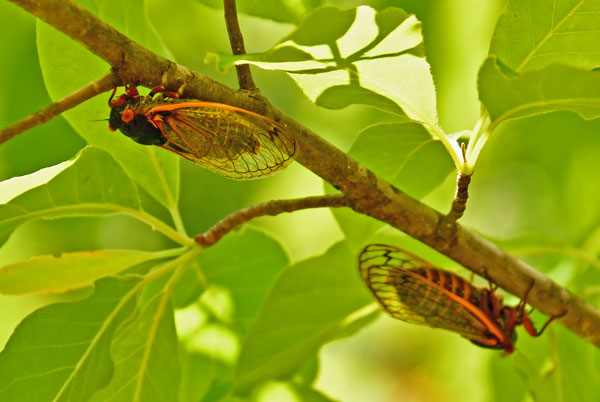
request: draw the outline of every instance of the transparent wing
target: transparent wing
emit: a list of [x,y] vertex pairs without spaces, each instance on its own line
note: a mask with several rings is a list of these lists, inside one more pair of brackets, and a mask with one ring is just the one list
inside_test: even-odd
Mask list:
[[[292,161],[296,151],[296,144],[292,137],[283,126],[263,116],[247,111],[225,105],[197,102],[203,105],[216,105],[220,107],[179,107],[164,114],[162,128],[163,133],[168,141],[163,147],[179,154],[190,160],[226,177],[241,180],[247,180],[265,177],[284,169]],[[194,101],[188,103],[194,106]]]
[[411,323],[446,329],[460,334],[469,339],[476,340],[489,338],[489,333],[486,326],[462,304],[449,296],[449,291],[438,286],[418,272],[424,268],[442,271],[431,264],[399,248],[390,245],[375,244],[365,247],[359,257],[359,268],[361,276],[381,306],[393,317]]

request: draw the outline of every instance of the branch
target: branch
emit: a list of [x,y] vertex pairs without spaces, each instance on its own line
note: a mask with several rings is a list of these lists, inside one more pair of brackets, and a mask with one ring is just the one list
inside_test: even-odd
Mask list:
[[[238,21],[235,0],[224,0],[224,10],[226,25],[228,33],[233,54],[236,55],[245,54],[246,52],[243,38]],[[251,90],[257,90],[251,74],[250,67],[247,63],[240,65],[235,65],[240,89]]]
[[63,112],[97,95],[113,88],[118,85],[117,77],[111,73],[56,102],[5,128],[0,131],[0,145],[17,135],[45,122],[49,121]]
[[600,346],[600,312],[591,305],[560,286],[530,266],[503,251],[488,241],[458,224],[449,238],[441,238],[436,232],[443,215],[407,195],[383,180],[320,137],[272,105],[262,97],[243,91],[237,91],[165,59],[140,46],[122,35],[81,7],[68,0],[11,0],[80,43],[119,70],[119,76],[122,82],[152,87],[163,84],[170,90],[175,91],[188,81],[184,93],[186,97],[229,104],[261,114],[284,125],[294,135],[299,147],[297,161],[344,193],[355,211],[385,222],[432,247],[479,275],[486,273],[496,284],[521,298],[534,279],[536,284],[531,290],[528,300],[531,305],[549,316],[556,315],[567,309],[567,315],[557,320],[582,338]]
[[214,244],[236,227],[245,223],[257,217],[268,215],[269,216],[275,216],[287,212],[291,212],[304,209],[327,207],[350,207],[349,200],[343,195],[331,195],[307,197],[295,199],[278,200],[274,200],[252,206],[235,212],[229,215],[220,221],[203,234],[196,236],[196,242],[204,246],[209,246]]

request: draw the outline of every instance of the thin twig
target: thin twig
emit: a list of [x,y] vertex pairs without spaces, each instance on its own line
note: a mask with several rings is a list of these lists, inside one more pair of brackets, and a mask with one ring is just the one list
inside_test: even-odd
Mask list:
[[17,135],[52,119],[67,110],[99,94],[107,91],[113,88],[117,85],[118,81],[115,75],[111,73],[96,81],[82,88],[60,100],[1,130],[0,131],[0,145]]
[[451,238],[441,239],[437,234],[438,224],[443,216],[433,209],[396,189],[316,134],[275,107],[262,97],[256,97],[246,91],[235,90],[161,57],[127,38],[80,6],[69,0],[10,0],[78,42],[119,70],[119,76],[123,82],[151,87],[164,84],[168,90],[175,91],[187,81],[185,97],[228,104],[258,113],[278,122],[294,135],[300,150],[296,157],[297,161],[341,191],[350,201],[354,210],[389,224],[428,245],[474,272],[481,275],[484,271],[500,286],[515,295],[523,295],[534,279],[535,283],[529,295],[528,303],[551,317],[567,309],[569,314],[557,320],[582,338],[600,346],[600,311],[520,260],[501,250],[494,244],[457,223]]
[[350,201],[343,195],[338,194],[334,195],[330,195],[307,197],[295,199],[274,200],[255,205],[235,212],[229,215],[217,223],[208,230],[204,234],[196,236],[195,241],[204,246],[210,246],[216,243],[226,234],[235,228],[257,217],[264,216],[273,216],[288,212],[292,212],[304,209],[327,207],[350,207]]
[[468,197],[468,189],[471,179],[471,175],[458,172],[457,181],[456,192],[452,203],[450,212],[440,221],[439,232],[440,230],[440,236],[445,237],[450,236],[453,231],[452,229],[456,227],[456,223],[463,215],[466,208]]
[[[225,20],[233,54],[236,55],[241,55],[246,53],[243,37],[240,28],[238,20],[235,0],[224,0],[224,8]],[[236,65],[236,68],[240,89],[249,90],[256,90],[256,86],[251,75],[250,66],[247,64]]]

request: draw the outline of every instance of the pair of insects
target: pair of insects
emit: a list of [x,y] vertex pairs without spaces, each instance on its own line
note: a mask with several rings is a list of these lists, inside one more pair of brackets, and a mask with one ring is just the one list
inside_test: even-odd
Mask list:
[[[228,105],[192,100],[178,99],[178,94],[164,91],[163,87],[154,88],[148,96],[141,96],[135,87],[130,87],[113,102],[114,92],[109,101],[110,111],[109,126],[113,131],[117,129],[138,143],[163,147],[226,177],[243,180],[264,177],[284,169],[293,160],[297,147],[292,137],[282,125],[261,115]],[[516,307],[505,306],[493,287],[485,288],[474,287],[462,277],[436,267],[422,259],[393,246],[374,244],[366,247],[359,256],[359,268],[361,276],[377,300],[392,317],[405,321],[454,331],[478,345],[489,348],[502,349],[508,354],[513,352],[516,339],[515,327],[522,325],[531,336],[539,336],[556,316],[549,319],[538,333],[524,308],[530,288]]]
[[565,314],[551,317],[544,325],[540,331],[536,330],[528,313],[525,309],[527,298],[532,286],[528,289],[520,303],[514,307],[504,305],[501,295],[495,292],[496,287],[483,288],[472,286],[469,281],[453,273],[441,269],[418,257],[397,247],[381,244],[373,244],[365,247],[359,255],[359,267],[360,275],[383,308],[393,317],[411,323],[445,329],[458,333],[472,342],[483,347],[504,350],[506,354],[513,353],[516,339],[515,327],[522,325],[530,335],[536,337],[540,335],[552,320]]
[[282,125],[266,117],[247,110],[224,104],[187,99],[180,99],[177,93],[165,91],[163,86],[155,87],[147,96],[141,96],[136,87],[128,87],[125,93],[113,101],[116,88],[109,100],[110,109],[109,128],[113,131],[118,130],[140,144],[160,146],[210,170],[232,179],[245,180],[265,177],[282,170],[292,161],[297,149],[297,145],[292,136]]

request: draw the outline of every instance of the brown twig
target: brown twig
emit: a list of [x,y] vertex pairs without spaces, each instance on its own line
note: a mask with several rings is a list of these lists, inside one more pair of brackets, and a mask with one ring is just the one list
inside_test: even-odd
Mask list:
[[[224,10],[226,25],[232,50],[234,55],[241,55],[246,53],[243,37],[238,20],[235,0],[224,0]],[[251,74],[250,67],[248,64],[235,65],[240,89],[249,90],[257,90]]]
[[229,215],[217,223],[208,230],[204,234],[196,236],[195,240],[200,244],[204,246],[211,246],[236,227],[245,223],[252,219],[262,216],[274,216],[283,213],[296,211],[304,209],[327,207],[350,207],[350,201],[343,195],[338,194],[336,195],[330,195],[307,197],[295,199],[274,200],[255,205],[235,212]]
[[452,203],[450,212],[441,220],[439,227],[440,236],[445,237],[451,236],[453,229],[455,229],[457,220],[462,217],[466,208],[468,197],[468,190],[471,179],[471,175],[463,174],[459,171],[457,178],[456,192]]
[[1,130],[0,131],[0,145],[17,135],[52,119],[67,110],[99,94],[107,91],[115,87],[118,83],[116,76],[111,73],[56,102]]
[[438,223],[444,218],[440,213],[399,191],[326,141],[272,105],[264,98],[253,96],[245,91],[235,90],[158,56],[122,35],[81,7],[69,0],[11,0],[80,43],[119,70],[122,83],[142,84],[151,88],[161,84],[164,75],[166,88],[175,92],[184,82],[189,81],[185,91],[186,97],[228,104],[261,114],[284,125],[295,137],[299,147],[296,160],[341,191],[350,201],[354,210],[385,222],[432,247],[477,274],[482,274],[485,270],[495,283],[515,295],[522,296],[533,279],[536,283],[529,295],[528,303],[551,317],[567,309],[569,313],[558,321],[586,340],[600,346],[600,311],[596,308],[557,284],[530,266],[503,251],[487,240],[458,224],[452,236],[444,240],[437,233]]

